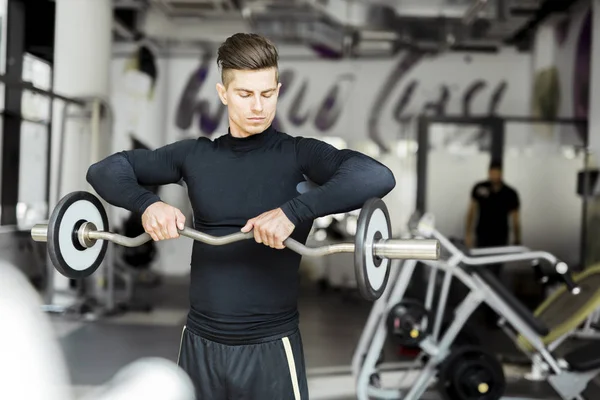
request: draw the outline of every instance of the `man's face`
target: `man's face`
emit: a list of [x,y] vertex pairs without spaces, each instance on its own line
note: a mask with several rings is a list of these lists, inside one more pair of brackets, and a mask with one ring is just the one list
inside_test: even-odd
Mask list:
[[491,183],[496,184],[500,184],[502,181],[502,172],[500,169],[496,168],[491,168],[489,171],[489,179]]
[[228,108],[230,127],[233,134],[245,137],[263,132],[272,122],[275,116],[278,96],[281,84],[277,82],[277,72],[276,67],[262,70],[234,70],[229,72],[231,80],[225,88],[221,83],[217,84],[217,90],[222,101]]

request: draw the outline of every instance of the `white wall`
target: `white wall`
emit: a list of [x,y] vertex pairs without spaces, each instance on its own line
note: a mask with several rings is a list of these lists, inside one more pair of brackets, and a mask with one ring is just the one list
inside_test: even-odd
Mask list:
[[[415,148],[410,146],[401,151],[402,157],[397,157],[395,153],[380,155],[368,135],[375,130],[393,150],[399,138],[415,140],[414,130],[409,129],[409,137],[404,137],[399,118],[421,113],[427,103],[439,101],[443,86],[447,88],[449,96],[445,110],[446,114],[463,114],[463,102],[465,94],[474,83],[480,81],[485,84],[469,104],[473,115],[488,115],[491,96],[505,82],[507,86],[495,112],[504,115],[527,115],[530,92],[531,59],[529,55],[507,51],[499,55],[469,54],[448,54],[423,59],[415,63],[402,74],[397,73],[399,64],[406,61],[404,54],[395,59],[371,61],[360,60],[326,61],[315,58],[298,60],[282,55],[280,63],[281,79],[288,79],[278,103],[278,118],[282,130],[294,136],[334,136],[343,138],[350,147],[377,157],[394,171],[398,183],[396,188],[386,199],[393,221],[393,230],[399,232],[414,209],[416,190]],[[115,131],[114,151],[128,147],[128,132],[135,128],[137,138],[151,145],[157,146],[188,137],[203,135],[215,138],[227,132],[227,115],[224,111],[210,129],[200,130],[201,121],[197,115],[188,128],[177,127],[176,118],[182,95],[190,81],[201,82],[201,56],[174,56],[159,61],[157,88],[154,98],[141,102],[140,98],[146,83],[143,77],[123,73],[127,59],[122,53],[113,61],[113,99],[117,120]],[[216,93],[215,85],[220,79],[214,57],[206,62],[206,77],[198,88],[187,93],[192,105],[205,102],[204,126],[211,126],[210,119],[219,116],[221,105]],[[161,259],[157,266],[160,271],[176,274],[187,273],[192,242],[187,239],[159,243]],[[315,122],[325,98],[337,84],[339,90],[334,109],[340,111],[334,124],[327,130],[318,129]],[[189,203],[183,188],[171,185],[162,189],[161,194],[164,200],[189,212]],[[417,83],[416,89],[401,115],[394,115],[398,102],[411,83]],[[292,110],[306,116],[304,123],[295,125]],[[130,110],[134,104],[138,118],[132,122]],[[304,89],[304,100],[298,104],[298,98]],[[280,53],[287,53],[285,47]]]
[[115,113],[115,134],[113,144],[113,150],[128,149],[131,143],[130,136],[134,136],[141,141],[152,147],[157,147],[165,144],[167,127],[168,81],[167,76],[169,61],[163,58],[157,58],[158,77],[152,93],[152,83],[149,76],[126,67],[130,59],[120,57],[113,60],[111,68],[111,89],[112,95],[111,99]]
[[507,155],[505,159],[505,175],[508,182],[518,190],[521,202],[522,240],[525,245],[532,248],[548,251],[570,264],[574,265],[580,262],[580,249],[582,204],[581,200],[575,193],[577,173],[583,166],[582,157],[566,157],[560,154],[549,154],[541,156],[535,155]]
[[434,150],[429,153],[427,171],[427,185],[426,210],[435,216],[436,229],[449,238],[463,239],[465,235],[465,227],[466,215],[470,199],[471,190],[475,182],[483,180],[490,161],[489,152],[475,152],[471,154],[461,155],[442,150]]
[[[564,145],[582,146],[582,134],[587,133],[581,128],[577,129],[568,125],[556,126],[552,129],[539,125],[528,129],[536,132],[535,139],[526,144],[530,152],[516,152],[516,145],[507,157],[514,164],[506,164],[512,169],[511,178],[521,185],[523,195],[532,201],[523,205],[524,227],[528,225],[534,229],[523,238],[533,245],[542,246],[550,251],[554,251],[568,260],[579,260],[582,200],[576,194],[576,173],[585,167],[583,160],[566,150],[550,144],[558,142]],[[590,105],[591,59],[591,35],[592,29],[591,0],[582,0],[573,6],[568,14],[554,17],[545,23],[546,38],[540,37],[540,41],[546,41],[534,63],[542,68],[555,68],[558,80],[558,91],[554,92],[558,118],[578,118],[585,119],[595,111]],[[597,136],[592,132],[590,137],[592,144]],[[540,199],[548,200],[536,206]],[[541,149],[546,146],[546,155]],[[527,174],[520,173],[527,169]]]

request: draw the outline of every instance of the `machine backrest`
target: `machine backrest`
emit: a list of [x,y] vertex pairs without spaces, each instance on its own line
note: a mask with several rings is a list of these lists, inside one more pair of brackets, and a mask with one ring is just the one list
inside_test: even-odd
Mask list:
[[505,301],[508,306],[512,309],[536,332],[541,336],[547,336],[550,332],[549,328],[541,321],[535,317],[533,313],[519,301],[489,269],[479,266],[481,267],[466,267],[465,270],[474,275],[478,276],[500,297]]

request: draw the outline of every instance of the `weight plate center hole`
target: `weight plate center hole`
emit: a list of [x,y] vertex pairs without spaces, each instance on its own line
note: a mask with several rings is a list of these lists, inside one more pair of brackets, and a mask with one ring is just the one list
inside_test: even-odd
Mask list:
[[[380,231],[376,231],[374,234],[372,242],[372,248],[374,248],[375,243],[376,243],[382,239],[383,237]],[[383,261],[383,259],[376,255],[374,250],[373,253],[373,262],[375,266],[376,267],[380,267]]]

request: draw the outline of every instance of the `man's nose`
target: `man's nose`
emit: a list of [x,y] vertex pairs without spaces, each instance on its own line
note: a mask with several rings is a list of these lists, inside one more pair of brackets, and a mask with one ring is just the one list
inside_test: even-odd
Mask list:
[[252,104],[252,109],[259,112],[263,110],[262,100],[260,96],[261,95],[254,97],[253,106]]

